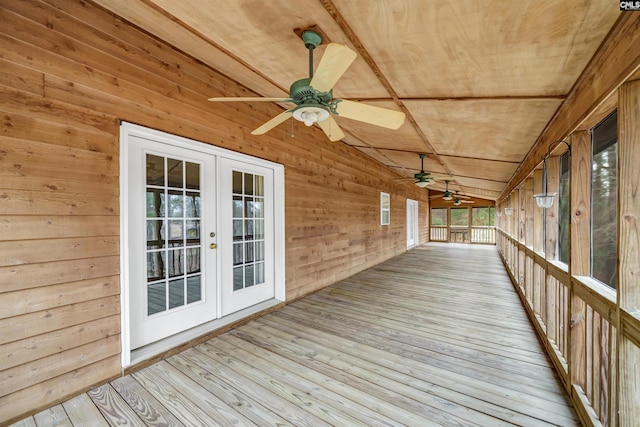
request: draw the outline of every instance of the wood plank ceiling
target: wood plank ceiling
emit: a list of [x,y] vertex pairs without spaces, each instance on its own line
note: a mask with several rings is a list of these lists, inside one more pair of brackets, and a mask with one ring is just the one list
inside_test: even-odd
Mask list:
[[[514,3],[500,0],[271,0],[267,2],[255,0],[93,0],[107,9],[215,68],[262,97],[287,97],[290,83],[308,76],[307,50],[293,30],[318,25],[331,42],[346,44],[359,55],[334,88],[334,97],[364,102],[406,112],[407,119],[401,128],[394,131],[338,117],[337,121],[347,136],[341,141],[352,146],[406,177],[411,177],[421,168],[418,153],[428,153],[424,168],[430,172],[457,176],[450,188],[471,196],[496,199],[561,103],[620,15],[617,3],[606,0],[563,2],[556,0],[522,0]],[[219,88],[201,96],[246,96],[251,94],[221,93]],[[325,43],[317,48],[314,55],[316,66],[325,48]],[[429,188],[444,189],[442,182]],[[288,121],[279,127],[291,126]]]

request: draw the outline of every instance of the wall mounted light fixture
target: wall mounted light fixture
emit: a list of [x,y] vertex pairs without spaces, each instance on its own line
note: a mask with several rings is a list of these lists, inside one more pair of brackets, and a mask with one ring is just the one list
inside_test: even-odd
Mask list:
[[570,145],[566,142],[562,140],[553,142],[549,145],[546,156],[543,159],[543,187],[544,193],[534,194],[534,198],[538,207],[545,209],[550,208],[553,204],[556,192],[550,193],[548,192],[548,188],[547,168],[546,161],[552,151],[552,147],[554,148],[561,143],[566,144],[570,152]]

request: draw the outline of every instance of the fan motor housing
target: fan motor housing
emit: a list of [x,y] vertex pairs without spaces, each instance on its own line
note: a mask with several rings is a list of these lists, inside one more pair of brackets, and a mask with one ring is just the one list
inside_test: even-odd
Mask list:
[[305,79],[301,79],[293,83],[290,88],[290,97],[297,105],[310,103],[311,104],[326,104],[330,102],[332,98],[332,91],[326,92],[318,92],[310,85],[311,79],[306,77]]

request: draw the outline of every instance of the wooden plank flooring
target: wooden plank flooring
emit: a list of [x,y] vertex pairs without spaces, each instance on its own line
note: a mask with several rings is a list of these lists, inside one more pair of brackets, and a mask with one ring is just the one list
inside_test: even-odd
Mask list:
[[22,426],[68,425],[73,426],[215,426],[257,425],[262,426],[508,426],[580,425],[539,343],[501,263],[495,247],[432,243],[415,249],[296,302],[234,330],[142,370],[102,386],[16,424]]

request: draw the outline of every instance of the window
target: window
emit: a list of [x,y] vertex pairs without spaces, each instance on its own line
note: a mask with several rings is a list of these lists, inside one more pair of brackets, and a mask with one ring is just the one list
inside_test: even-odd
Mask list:
[[451,227],[469,227],[468,210],[465,206],[465,208],[452,208],[450,213],[451,217]]
[[478,227],[495,226],[495,207],[472,207],[472,225]]
[[382,192],[380,194],[380,211],[381,225],[390,225],[390,194]]
[[591,242],[591,276],[612,287],[617,288],[617,151],[617,113],[614,112],[592,130],[592,163],[591,186]]
[[446,226],[447,224],[447,208],[432,208],[431,211],[431,225],[434,226]]
[[569,228],[570,224],[569,197],[569,182],[570,160],[569,152],[567,150],[560,158],[560,179],[558,195],[559,212],[558,213],[558,259],[564,263],[568,263],[569,257]]

